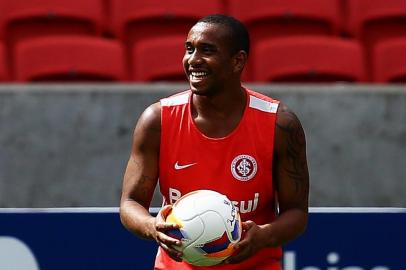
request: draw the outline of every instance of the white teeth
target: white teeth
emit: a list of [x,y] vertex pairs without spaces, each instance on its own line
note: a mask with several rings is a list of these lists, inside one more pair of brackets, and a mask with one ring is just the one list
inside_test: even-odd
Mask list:
[[207,76],[208,75],[207,72],[198,72],[192,71],[191,74],[192,79],[201,79]]

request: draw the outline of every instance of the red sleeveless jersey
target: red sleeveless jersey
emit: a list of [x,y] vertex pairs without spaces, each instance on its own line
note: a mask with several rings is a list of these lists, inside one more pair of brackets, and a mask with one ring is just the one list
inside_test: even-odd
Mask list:
[[[183,195],[194,190],[209,189],[225,194],[236,206],[240,213],[242,221],[252,220],[258,225],[272,222],[275,218],[275,202],[272,175],[272,167],[276,114],[279,102],[252,90],[246,89],[247,97],[247,104],[239,124],[230,134],[222,138],[209,138],[200,131],[194,122],[191,115],[191,103],[192,91],[186,91],[161,100],[161,133],[159,181],[161,191],[165,204],[172,204]],[[281,269],[278,263],[282,255],[282,248],[266,248],[244,262],[234,265],[223,265],[206,268],[209,269]],[[194,267],[185,262],[179,263],[173,260],[163,251],[159,250],[156,258],[155,269],[205,269],[201,267]]]

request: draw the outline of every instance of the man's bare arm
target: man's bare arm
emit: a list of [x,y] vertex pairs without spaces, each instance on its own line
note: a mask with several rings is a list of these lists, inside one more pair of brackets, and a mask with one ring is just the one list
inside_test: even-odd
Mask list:
[[177,261],[181,261],[182,253],[173,247],[181,245],[180,241],[171,237],[166,234],[167,230],[178,228],[178,225],[164,221],[171,208],[170,204],[164,207],[159,211],[156,217],[151,216],[149,212],[150,203],[158,180],[159,172],[159,159],[161,128],[161,109],[159,103],[155,103],[145,110],[138,122],[135,129],[132,149],[124,177],[121,201],[120,206],[120,217],[123,224],[128,230],[140,237],[148,239],[155,240],[162,249],[172,258]]
[[307,224],[308,208],[309,177],[306,154],[306,141],[304,131],[300,122],[296,115],[282,103],[278,111],[275,134],[274,165],[273,169],[275,186],[280,214],[275,222],[265,226],[267,230],[271,230],[269,241],[269,246],[279,246],[284,244],[300,235],[305,229]]
[[160,133],[160,109],[159,104],[155,104],[147,108],[141,116],[135,128],[131,153],[124,176],[121,201],[120,204],[120,215],[122,222],[126,228],[135,234],[141,237],[151,239],[155,239],[155,228],[154,230],[155,219],[150,215],[148,211],[155,187],[157,183],[158,176]]

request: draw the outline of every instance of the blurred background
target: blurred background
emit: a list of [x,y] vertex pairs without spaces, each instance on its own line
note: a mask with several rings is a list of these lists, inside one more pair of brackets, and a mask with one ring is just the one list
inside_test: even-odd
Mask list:
[[[252,49],[243,79],[246,86],[281,100],[296,112],[301,120],[307,136],[309,166],[311,179],[310,206],[371,206],[406,207],[406,0],[212,0],[208,1],[154,0],[0,0],[0,207],[59,207],[118,206],[123,175],[130,152],[133,129],[140,114],[148,105],[174,93],[189,88],[181,64],[187,32],[198,19],[208,14],[221,13],[233,16],[244,22],[250,31]],[[152,206],[159,206],[161,202],[157,190]]]

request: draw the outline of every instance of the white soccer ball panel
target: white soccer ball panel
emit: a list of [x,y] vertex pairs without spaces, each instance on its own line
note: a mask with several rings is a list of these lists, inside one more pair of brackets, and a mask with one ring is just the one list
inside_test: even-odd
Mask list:
[[[236,220],[240,221],[239,220],[239,215],[234,205],[227,197],[216,192],[207,193],[207,196],[203,196],[198,198],[195,203],[196,211],[202,213],[209,210],[217,212],[222,217],[223,223],[227,230],[230,240],[232,240],[231,233],[233,231]],[[204,199],[204,202],[200,202],[200,199]],[[238,236],[238,241],[240,238]]]
[[205,229],[204,226],[202,219],[198,216],[190,220],[184,221],[183,222],[183,227],[180,229],[182,233],[186,238],[186,239],[182,241],[184,247],[185,247],[192,243],[192,244],[203,235]]
[[212,211],[208,211],[208,212],[201,214],[200,216],[203,221],[204,225],[204,230],[202,235],[196,241],[193,245],[196,246],[202,245],[206,243],[211,242],[220,238],[226,231],[226,227],[225,229],[223,218],[216,212]]
[[195,198],[192,196],[185,196],[176,202],[172,210],[175,216],[184,221],[186,220],[190,220],[198,216],[199,212],[195,210]]
[[198,248],[196,248],[193,244],[188,246],[183,249],[183,259],[192,264],[194,264],[194,262],[201,260],[205,260],[206,258],[204,253],[202,253],[202,250]]

